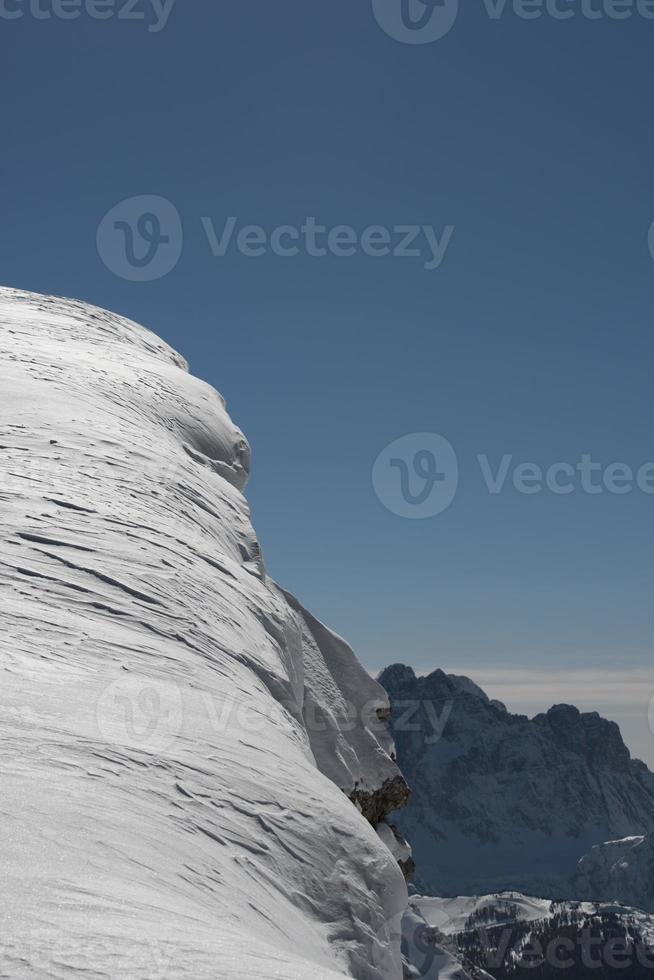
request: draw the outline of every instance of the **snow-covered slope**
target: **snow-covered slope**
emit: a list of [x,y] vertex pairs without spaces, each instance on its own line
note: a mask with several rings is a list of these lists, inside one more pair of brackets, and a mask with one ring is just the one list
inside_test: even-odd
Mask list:
[[546,901],[511,891],[475,897],[443,898],[412,897],[403,920],[403,944],[410,953],[416,977],[432,980],[440,975],[433,968],[446,952],[452,977],[457,977],[456,968],[475,980],[539,977],[551,980],[562,975],[581,980],[610,977],[639,978],[649,977],[654,966],[654,917],[636,909],[612,903],[565,901]]
[[[402,945],[409,967],[407,974],[408,980],[473,980],[472,975],[464,966],[455,943],[450,942],[429,924],[417,905],[411,902],[402,919]],[[475,973],[474,980],[486,980],[489,974]]]
[[606,901],[615,901],[639,907],[654,913],[654,833],[646,836],[634,836],[597,845],[580,860],[573,881],[574,893],[583,898]]
[[[188,374],[184,361],[156,336],[128,321],[85,304],[1,289],[0,338],[3,363],[0,421],[0,585],[3,595],[0,640],[0,736],[2,747],[0,807],[0,975],[19,979],[110,977],[174,980],[356,977],[360,980],[399,980],[399,942],[390,925],[406,903],[406,887],[398,864],[364,814],[374,823],[406,798],[406,789],[376,718],[388,714],[386,695],[357,663],[350,649],[267,579],[242,491],[249,472],[249,448],[214,390]],[[359,708],[357,724],[340,724],[349,703]]]
[[411,844],[417,868],[416,886],[429,895],[459,895],[511,888],[551,897],[576,897],[567,878],[579,859],[595,844],[629,834],[642,834],[654,830],[654,776],[641,762],[631,759],[617,726],[594,713],[582,714],[572,706],[559,705],[532,720],[508,713],[502,704],[491,702],[475,684],[437,670],[425,677],[417,677],[411,668],[395,664],[380,676],[394,707],[392,724],[398,762],[412,790],[411,803],[396,819],[400,829]]
[[409,908],[420,915],[429,926],[436,929],[445,936],[452,936],[466,931],[482,921],[504,924],[535,921],[546,917],[549,912],[551,904],[550,900],[532,897],[512,890],[483,896],[461,896],[450,898],[443,898],[423,896],[412,896],[409,903]]

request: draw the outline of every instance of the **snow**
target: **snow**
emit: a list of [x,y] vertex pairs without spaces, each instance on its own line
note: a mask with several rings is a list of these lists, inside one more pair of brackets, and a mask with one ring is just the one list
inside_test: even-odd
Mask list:
[[[432,900],[417,896],[412,899],[402,919],[403,950],[416,978],[423,980],[471,980],[471,974],[467,972],[459,958],[455,945],[446,943],[447,931],[441,928],[448,920],[447,915],[439,910]],[[475,980],[492,980],[485,971],[478,969],[475,975]]]
[[375,793],[400,775],[389,755],[390,740],[375,721],[377,707],[388,705],[385,694],[364,672],[347,646],[268,580],[242,492],[249,472],[249,447],[215,390],[188,374],[184,360],[155,335],[122,318],[82,303],[0,289],[0,341],[4,365],[0,430],[0,579],[4,599],[0,634],[2,775],[0,802],[0,865],[2,869],[0,973],[16,979],[90,977],[251,980],[355,977],[359,980],[400,980],[402,963],[393,924],[407,903],[405,880],[383,840],[347,798],[356,788]]
[[379,836],[387,847],[395,857],[398,862],[406,862],[412,857],[412,852],[409,843],[402,838],[386,823],[380,823],[376,829]]
[[[413,976],[422,980],[470,980],[470,974],[465,970],[453,951],[447,948],[441,943],[432,940],[429,934],[425,932],[425,920],[410,907],[403,918],[404,947],[408,961],[414,971]],[[480,970],[480,977],[487,976]]]
[[420,915],[430,927],[436,928],[445,935],[450,936],[466,931],[469,917],[486,909],[493,910],[497,917],[497,921],[506,924],[535,921],[544,918],[548,915],[551,901],[524,895],[513,890],[490,895],[482,896],[461,896],[454,898],[437,898],[422,896],[415,896],[410,899],[410,908]]
[[[642,943],[651,944],[654,939],[654,918],[638,909],[614,903],[578,902],[552,902],[513,891],[508,891],[482,896],[461,896],[453,899],[412,896],[402,922],[403,944],[417,977],[429,980],[444,976],[459,980],[469,976],[466,969],[478,980],[490,977],[483,969],[466,964],[466,934],[497,928],[508,942],[503,955],[505,965],[515,949],[524,949],[555,920],[556,916],[565,915],[569,923],[576,923],[579,931],[587,927],[590,922],[605,918],[619,919],[625,929],[639,936]],[[521,926],[515,943],[513,926]],[[534,923],[534,929],[522,928],[528,923]]]

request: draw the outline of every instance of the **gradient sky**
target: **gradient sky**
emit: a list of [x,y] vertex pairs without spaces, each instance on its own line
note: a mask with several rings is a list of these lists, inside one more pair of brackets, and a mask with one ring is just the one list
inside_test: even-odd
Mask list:
[[[38,19],[21,0],[5,0],[22,18],[0,21],[0,62],[3,85],[0,254],[3,284],[82,298],[146,323],[187,356],[193,371],[217,386],[253,445],[254,472],[248,495],[271,573],[352,643],[371,670],[400,659],[426,671],[439,665],[513,683],[516,709],[530,700],[515,677],[524,676],[533,698],[593,702],[601,676],[602,711],[617,718],[629,692],[630,745],[654,764],[654,741],[646,722],[652,677],[652,494],[519,494],[510,484],[501,494],[488,494],[476,457],[485,453],[495,469],[504,453],[521,462],[576,464],[585,453],[602,464],[654,462],[652,383],[654,267],[647,232],[654,217],[652,109],[654,20],[585,19],[579,13],[570,20],[520,19],[509,6],[493,21],[481,3],[464,5],[451,32],[433,44],[403,44],[381,30],[369,0],[178,0],[163,31],[149,31],[145,20]],[[443,263],[429,271],[418,258],[355,256],[212,256],[201,219],[210,217],[219,231],[228,216],[269,230],[313,217],[326,226],[455,226]],[[446,512],[427,520],[407,520],[385,510],[371,486],[372,463],[391,441],[414,432],[439,432],[453,444],[460,467],[459,492]],[[182,256],[170,273],[152,282],[132,282],[110,271],[95,248],[98,225],[112,207],[137,195],[161,195],[177,207],[185,234]]]

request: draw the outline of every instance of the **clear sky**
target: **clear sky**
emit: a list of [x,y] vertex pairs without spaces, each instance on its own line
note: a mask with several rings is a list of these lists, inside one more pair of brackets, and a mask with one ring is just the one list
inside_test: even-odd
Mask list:
[[[403,25],[397,0],[262,0],[178,0],[164,15],[153,0],[76,0],[1,0],[0,67],[3,82],[0,255],[4,284],[91,300],[149,325],[187,356],[193,371],[217,386],[253,445],[254,471],[249,496],[270,572],[353,644],[371,671],[398,659],[422,669],[461,667],[502,684],[522,670],[535,701],[552,693],[588,706],[602,677],[602,710],[617,718],[628,695],[632,747],[654,764],[654,741],[646,722],[652,677],[653,497],[635,484],[630,493],[588,493],[580,471],[558,470],[556,476],[572,493],[519,493],[512,468],[519,464],[626,463],[634,470],[654,460],[652,393],[654,268],[647,233],[654,218],[652,108],[654,23],[634,7],[630,19],[611,18],[609,0],[566,0],[537,19],[526,19],[510,4],[464,3],[449,33],[427,44]],[[381,494],[373,488],[373,463],[390,443],[411,433],[437,433],[449,441],[458,461],[458,490],[443,513],[417,520],[387,510],[405,464],[415,498],[423,486],[414,469],[443,459],[415,439],[382,456]],[[426,228],[412,243],[420,255],[371,254],[399,246],[398,226]],[[134,205],[114,206],[144,194],[166,199],[169,211],[150,201],[139,239]],[[494,476],[505,453],[511,458],[502,492],[490,494],[483,474]],[[324,237],[298,231],[309,218],[335,232],[324,256]],[[126,279],[117,250],[122,241],[124,266],[131,221],[135,259]],[[163,264],[148,282],[148,241]],[[224,224],[235,217],[234,237],[219,256]],[[410,16],[430,15],[420,0],[409,0]],[[235,244],[244,225],[261,226],[260,231]],[[451,471],[434,492],[454,492]],[[613,487],[624,487],[624,471],[613,471]],[[607,474],[592,470],[593,486]]]

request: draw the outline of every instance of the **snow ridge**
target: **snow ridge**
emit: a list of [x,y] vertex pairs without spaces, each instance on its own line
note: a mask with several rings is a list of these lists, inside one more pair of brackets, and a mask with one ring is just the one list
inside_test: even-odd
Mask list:
[[[378,821],[407,790],[390,755],[390,739],[374,721],[388,712],[387,696],[362,670],[348,646],[320,625],[268,579],[242,492],[249,474],[250,448],[214,389],[189,375],[184,360],[152,333],[120,317],[79,302],[0,288],[0,342],[4,365],[0,430],[0,580],[4,599],[0,637],[2,773],[0,862],[5,878],[0,905],[3,939],[0,972],[17,980],[98,975],[154,980],[218,978],[248,980],[356,977],[360,980],[400,980],[399,940],[390,925],[407,903],[404,878],[392,853],[350,799],[363,790]],[[341,724],[346,701],[358,706],[355,726]]]

